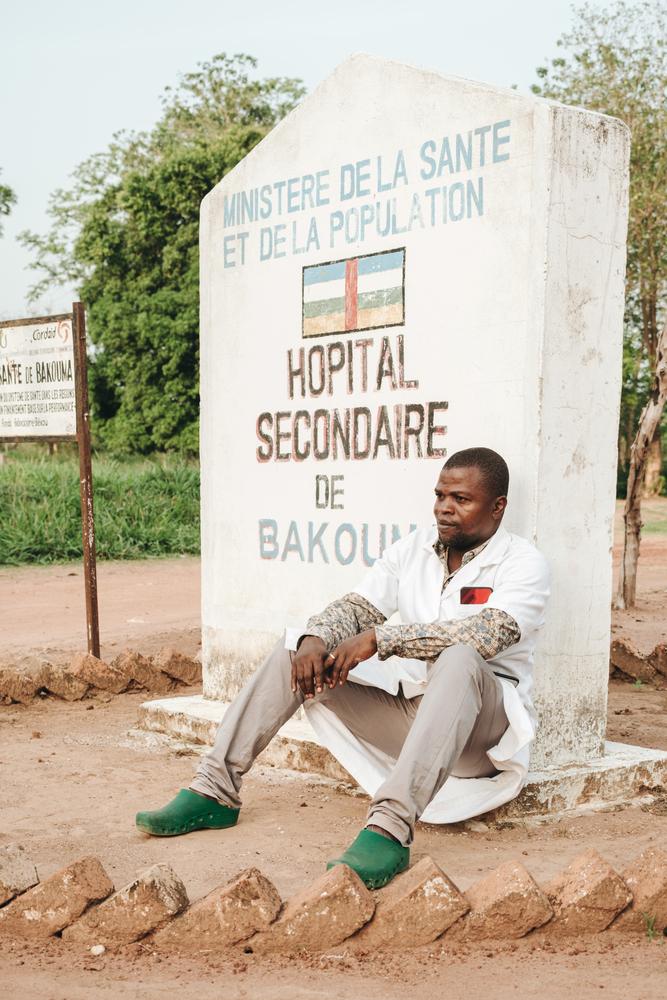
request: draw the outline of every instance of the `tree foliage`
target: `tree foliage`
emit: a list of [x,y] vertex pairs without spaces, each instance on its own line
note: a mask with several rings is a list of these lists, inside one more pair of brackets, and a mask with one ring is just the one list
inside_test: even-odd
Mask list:
[[[9,186],[0,183],[0,217],[9,215],[12,205],[16,203],[16,196],[14,192]],[[3,228],[1,218],[0,219],[0,237],[2,234]]]
[[632,131],[623,380],[619,449],[621,486],[627,473],[629,450],[652,377],[663,312],[667,303],[667,3],[663,0],[636,0],[632,3],[620,1],[603,10],[588,3],[575,9],[575,27],[557,42],[564,53],[536,71],[540,82],[532,87],[536,94],[592,109],[624,120]]
[[176,450],[195,454],[198,447],[198,246],[199,205],[205,194],[236,165],[299,100],[305,91],[298,80],[286,78],[253,79],[255,60],[242,54],[231,57],[222,54],[182,77],[178,86],[165,90],[161,117],[150,133],[118,133],[106,151],[88,158],[74,172],[71,188],[54,192],[49,203],[51,230],[44,236],[26,232],[21,239],[34,253],[34,265],[42,274],[31,292],[33,300],[55,284],[75,286],[88,311],[88,328],[93,347],[90,363],[90,383],[97,442],[115,451]]

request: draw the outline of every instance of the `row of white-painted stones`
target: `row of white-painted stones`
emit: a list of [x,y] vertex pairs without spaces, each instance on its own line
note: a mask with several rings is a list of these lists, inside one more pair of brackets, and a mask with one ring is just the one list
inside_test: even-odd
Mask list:
[[142,690],[163,694],[176,690],[181,685],[201,684],[202,670],[200,662],[170,647],[164,647],[155,657],[148,657],[132,650],[126,650],[109,663],[86,653],[76,653],[69,662],[54,664],[37,656],[28,656],[16,663],[0,665],[0,702],[29,704],[39,694],[49,694],[67,701],[75,701],[100,691],[115,694],[131,690]]
[[406,949],[428,944],[445,935],[444,941],[471,942],[520,938],[528,934],[566,937],[595,934],[610,928],[654,936],[667,926],[667,853],[655,848],[647,849],[619,875],[595,850],[587,850],[542,888],[519,861],[508,861],[462,893],[430,857],[426,857],[379,892],[370,892],[352,869],[338,865],[283,904],[273,884],[258,870],[251,867],[190,905],[184,884],[168,865],[156,864],[117,892],[97,857],[83,857],[39,883],[35,868],[20,845],[0,847],[0,938],[41,939],[58,934],[67,944],[99,954],[143,939],[153,949],[171,953],[219,952],[236,946],[255,953],[326,952],[344,943],[355,954],[385,948]]

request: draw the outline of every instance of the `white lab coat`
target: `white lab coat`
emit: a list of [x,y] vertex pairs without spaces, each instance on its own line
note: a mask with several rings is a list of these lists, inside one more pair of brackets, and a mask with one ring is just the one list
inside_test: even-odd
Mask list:
[[[499,774],[488,778],[459,778],[451,775],[420,818],[427,823],[452,823],[479,815],[515,798],[527,780],[530,745],[536,733],[537,720],[531,697],[533,654],[538,631],[544,625],[544,612],[549,593],[549,575],[545,559],[530,542],[505,530],[502,525],[482,551],[459,570],[442,591],[444,567],[432,547],[437,537],[436,527],[414,531],[386,549],[355,590],[389,618],[397,614],[400,621],[410,623],[459,620],[478,613],[484,606],[502,609],[516,621],[521,631],[521,640],[487,663],[496,672],[510,675],[519,682],[500,678],[509,726],[498,743],[487,752]],[[306,714],[319,739],[371,796],[388,776],[394,762],[385,754],[360,742],[326,706],[310,700],[305,703]],[[382,662],[375,655],[355,668],[348,679],[397,693],[400,681],[407,698],[423,693],[431,666],[428,662],[393,656]],[[462,587],[491,588],[492,592],[485,604],[461,604]],[[305,627],[287,630],[286,647],[293,649]]]

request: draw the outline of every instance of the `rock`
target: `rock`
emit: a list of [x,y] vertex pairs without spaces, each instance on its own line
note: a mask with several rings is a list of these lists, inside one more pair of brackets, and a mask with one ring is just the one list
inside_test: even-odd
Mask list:
[[39,690],[44,688],[50,664],[46,661],[42,660],[37,657],[29,656],[14,664],[0,667],[0,696],[9,701],[27,704],[31,702]]
[[93,956],[97,957],[105,953],[106,949],[103,945],[95,945],[90,948],[90,952]]
[[667,643],[659,643],[654,649],[648,658],[649,661],[656,671],[666,677],[667,677]]
[[47,664],[47,668],[44,685],[49,692],[54,695],[68,701],[81,700],[89,689],[89,682],[70,672],[69,666],[64,666],[60,664]]
[[152,941],[158,948],[178,953],[215,952],[247,939],[257,932],[267,929],[278,915],[281,907],[280,896],[271,882],[257,868],[250,868],[243,871],[224,886],[218,887],[196,902],[183,914],[155,934]]
[[465,898],[431,858],[425,857],[416,865],[392,881],[387,887],[376,894],[376,907],[374,917],[347,943],[356,951],[373,951],[385,948],[404,950],[429,943],[438,937],[469,910],[469,905]]
[[166,693],[175,689],[176,683],[173,679],[154,666],[152,660],[133,650],[126,650],[112,661],[112,667],[126,677],[128,682],[134,682],[134,685],[158,693]]
[[202,682],[202,667],[200,663],[170,647],[164,647],[153,660],[153,665],[164,673],[177,680],[188,685],[198,684]]
[[23,847],[17,843],[0,847],[0,906],[37,884],[39,880],[35,866],[27,856]]
[[136,879],[96,906],[86,911],[82,917],[63,931],[62,937],[64,941],[83,944],[87,947],[94,945],[103,945],[111,951],[143,937],[186,908],[188,904],[187,892],[182,882],[168,865],[156,864],[143,873]]
[[81,915],[88,905],[106,898],[113,890],[113,885],[97,857],[87,856],[63,868],[0,909],[0,936],[43,938],[54,934],[69,925]]
[[554,917],[544,929],[547,934],[576,935],[598,933],[606,928],[614,919],[632,900],[632,895],[624,881],[595,850],[590,849],[577,856],[569,866],[543,887],[554,909]]
[[127,689],[129,682],[129,678],[109,664],[91,654],[81,652],[74,655],[68,667],[69,673],[80,680],[99,690],[109,691],[113,693],[118,694]]
[[630,677],[644,681],[652,681],[656,675],[656,669],[646,656],[645,658],[628,639],[614,639],[611,644],[611,661],[614,666]]
[[621,873],[633,897],[631,904],[614,922],[613,929],[642,932],[646,932],[650,924],[656,932],[664,931],[667,926],[667,852],[657,848],[649,848],[640,855]]
[[253,951],[260,954],[273,952],[288,953],[300,952],[316,953],[325,951],[339,944],[358,930],[372,917],[375,907],[374,899],[357,874],[345,865],[337,865],[287,902],[280,916],[267,930],[254,936],[247,944]]
[[548,921],[554,913],[547,897],[521,863],[517,861],[507,861],[464,892],[471,911],[449,929],[444,939],[466,940],[519,938]]

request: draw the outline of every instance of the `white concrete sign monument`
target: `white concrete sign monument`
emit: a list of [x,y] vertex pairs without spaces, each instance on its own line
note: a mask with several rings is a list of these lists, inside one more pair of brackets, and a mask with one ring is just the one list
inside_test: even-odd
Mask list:
[[384,547],[416,526],[432,524],[433,489],[446,455],[470,446],[489,446],[505,456],[512,474],[506,526],[536,543],[552,566],[552,596],[537,658],[535,700],[541,719],[533,766],[597,759],[603,752],[610,634],[611,542],[620,387],[629,145],[628,128],[613,119],[528,96],[359,55],[339,67],[203,200],[201,234],[201,413],[204,696],[228,700],[287,625],[299,622],[357,584]]

